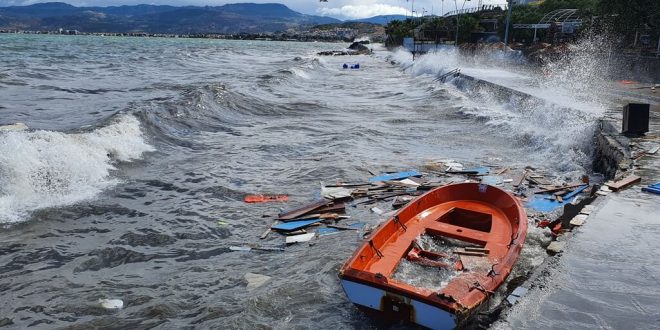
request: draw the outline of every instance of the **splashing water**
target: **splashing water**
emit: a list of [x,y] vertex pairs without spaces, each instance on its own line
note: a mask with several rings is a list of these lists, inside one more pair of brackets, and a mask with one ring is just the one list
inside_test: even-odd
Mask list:
[[0,223],[17,222],[23,220],[33,210],[49,207],[68,205],[93,197],[104,189],[116,184],[118,180],[110,175],[116,162],[128,162],[141,157],[143,153],[154,150],[143,138],[139,122],[133,115],[122,115],[109,125],[87,133],[69,134],[44,130],[35,131],[7,132],[1,134],[0,149]]

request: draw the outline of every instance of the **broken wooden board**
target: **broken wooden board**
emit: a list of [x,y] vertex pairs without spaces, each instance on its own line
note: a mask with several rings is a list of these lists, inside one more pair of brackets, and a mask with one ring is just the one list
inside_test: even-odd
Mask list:
[[623,189],[629,186],[639,182],[641,181],[641,177],[635,175],[631,175],[619,181],[605,183],[611,190],[616,191]]
[[[581,182],[579,183],[573,183],[561,186],[557,186],[553,188],[542,189],[534,192],[536,194],[554,193],[557,192],[564,190],[576,188],[585,184],[585,183]],[[562,195],[564,194],[559,194]]]
[[453,253],[461,255],[478,256],[483,256],[488,254],[482,251],[471,251],[456,249],[458,250],[454,250]]
[[445,172],[447,173],[454,174],[464,174],[475,175],[479,176],[488,174],[489,172],[489,168],[487,167],[475,167],[477,168],[463,169],[449,169]]
[[527,171],[524,171],[521,175],[513,180],[513,186],[515,187],[519,187],[525,179],[528,173]]
[[320,208],[328,206],[332,202],[324,200],[320,200],[318,201],[287,212],[279,214],[278,218],[281,220],[288,220],[296,218],[308,213],[315,211]]

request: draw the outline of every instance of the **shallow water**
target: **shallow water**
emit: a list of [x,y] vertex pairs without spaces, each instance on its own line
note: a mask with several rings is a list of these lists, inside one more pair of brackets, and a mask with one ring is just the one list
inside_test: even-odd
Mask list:
[[[297,206],[318,197],[320,181],[367,179],[367,167],[378,170],[415,168],[427,160],[451,159],[468,164],[493,164],[515,168],[531,165],[570,177],[583,173],[590,164],[589,151],[596,113],[576,111],[576,117],[544,104],[524,105],[497,100],[489,95],[474,95],[454,84],[434,81],[435,75],[452,67],[440,64],[424,69],[423,63],[402,71],[411,62],[404,54],[387,52],[375,45],[375,56],[317,57],[315,52],[343,48],[344,44],[93,37],[0,35],[0,125],[24,122],[31,130],[0,133],[0,291],[3,297],[0,313],[14,327],[106,326],[130,328],[167,327],[279,328],[304,327],[372,328],[378,325],[358,312],[343,296],[336,272],[360,242],[356,233],[342,233],[286,248],[285,252],[231,252],[228,247],[240,243],[254,243],[273,220],[261,216]],[[246,193],[289,193],[288,204],[247,205],[241,200]],[[245,273],[257,273],[272,277],[263,287],[247,291]],[[99,299],[123,299],[124,309],[111,311],[100,308]],[[281,245],[284,238],[272,233],[264,244]],[[370,222],[366,207],[348,210]],[[360,62],[360,70],[341,70],[344,63]]]

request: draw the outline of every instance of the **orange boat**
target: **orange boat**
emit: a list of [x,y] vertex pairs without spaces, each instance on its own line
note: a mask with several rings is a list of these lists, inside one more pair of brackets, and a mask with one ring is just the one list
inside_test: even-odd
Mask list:
[[341,284],[348,298],[362,310],[381,318],[408,321],[433,329],[451,329],[463,324],[478,308],[507,278],[519,255],[526,237],[528,220],[520,200],[498,187],[475,183],[459,183],[439,187],[411,202],[379,227],[341,268],[340,273]]

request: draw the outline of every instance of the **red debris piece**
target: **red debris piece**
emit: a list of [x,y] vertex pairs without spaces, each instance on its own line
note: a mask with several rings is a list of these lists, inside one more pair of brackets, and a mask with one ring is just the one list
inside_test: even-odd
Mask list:
[[553,227],[551,231],[554,233],[552,234],[558,235],[562,233],[562,226],[561,222],[559,222]]
[[286,195],[246,195],[244,198],[244,202],[249,203],[253,203],[274,202],[287,202],[288,200],[288,196]]
[[541,228],[545,228],[549,226],[552,223],[549,220],[545,219],[546,220],[542,220],[537,223],[537,227]]

